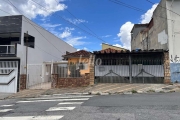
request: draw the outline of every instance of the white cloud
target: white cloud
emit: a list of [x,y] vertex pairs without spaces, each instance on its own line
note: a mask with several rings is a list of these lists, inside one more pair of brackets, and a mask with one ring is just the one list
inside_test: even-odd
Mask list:
[[148,10],[145,14],[141,15],[141,23],[144,24],[145,23],[149,23],[152,17],[153,13],[156,8],[158,4],[154,4],[151,9]]
[[132,29],[134,25],[134,24],[130,22],[126,22],[126,23],[122,25],[120,29],[120,33],[118,34],[117,34],[120,39],[121,43],[123,44],[122,47],[130,50],[131,48],[131,44],[130,46],[131,42],[130,44],[131,39],[131,35],[130,32]]
[[121,48],[128,49],[128,48],[119,44],[115,44],[112,46],[120,47]]
[[84,23],[88,23],[88,21],[81,19],[73,19],[67,18],[68,21],[72,23],[78,25],[76,24]]
[[106,36],[102,36],[102,38],[107,38],[113,36],[111,35],[104,35]]
[[88,51],[88,48],[84,47],[83,49],[87,51]]
[[43,26],[45,28],[54,28],[62,25],[60,24],[55,24],[45,23],[40,25]]
[[[10,5],[10,2],[8,5],[8,1],[5,2],[4,0],[0,0],[1,5],[0,8],[13,15],[17,15],[22,14],[31,19],[36,18],[37,15],[40,15],[46,17],[50,15],[52,13],[59,11],[61,11],[67,8],[67,6],[65,4],[59,3],[63,1],[59,0],[37,0],[34,2],[36,2],[44,6],[48,11],[48,12],[43,8],[41,7],[37,4],[30,0],[19,0],[13,1],[15,0],[10,0],[20,11],[22,13],[19,13],[17,9]],[[8,14],[1,11],[0,14],[0,16],[3,16],[8,15]],[[56,1],[58,1],[59,4],[58,5]]]
[[66,40],[67,43],[73,45],[74,46],[78,46],[83,45],[88,43],[81,40],[86,39],[86,37],[74,37],[70,36],[72,37],[68,37]]
[[62,34],[59,35],[59,37],[63,39],[63,38],[67,38],[71,36],[71,31],[75,29],[73,28],[66,27]]
[[[117,44],[116,45],[130,50],[131,48],[131,33],[130,33],[134,25],[132,22],[129,21],[127,22],[120,27],[120,31],[117,35],[120,39],[121,44],[122,42],[122,46]],[[145,14],[141,15],[141,19],[140,23],[142,24],[147,23],[150,21],[153,14],[153,12],[157,6],[159,4],[154,4],[151,9],[148,10]]]
[[113,46],[120,47],[122,48],[122,45],[118,44],[114,44]]

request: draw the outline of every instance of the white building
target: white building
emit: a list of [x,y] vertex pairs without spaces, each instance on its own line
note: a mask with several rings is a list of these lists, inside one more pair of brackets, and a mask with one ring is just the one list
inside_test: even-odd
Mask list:
[[44,64],[45,62],[56,61],[62,61],[62,55],[65,55],[67,51],[68,52],[73,52],[77,50],[73,47],[46,30],[36,24],[24,16],[20,15],[16,16],[8,16],[0,17],[0,92],[5,92],[14,93],[20,90],[20,76],[27,73],[27,86],[29,85],[33,85],[37,84],[41,81],[42,82],[48,81],[48,78],[50,74],[51,69],[49,65]]

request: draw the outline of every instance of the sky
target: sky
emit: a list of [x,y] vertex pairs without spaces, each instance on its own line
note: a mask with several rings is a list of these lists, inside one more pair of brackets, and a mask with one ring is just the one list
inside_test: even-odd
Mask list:
[[[83,49],[89,51],[96,51],[101,50],[101,44],[104,43],[128,49],[131,49],[130,41],[131,37],[130,31],[132,30],[134,24],[148,23],[151,19],[153,12],[157,6],[160,0],[149,0],[153,3],[151,3],[146,0],[8,0],[0,0],[0,16],[15,15],[23,14],[24,15],[42,27],[55,35],[66,42],[71,45],[78,50]],[[142,10],[135,10],[131,8],[123,6],[126,4],[137,7]],[[12,3],[15,7],[10,4]]]

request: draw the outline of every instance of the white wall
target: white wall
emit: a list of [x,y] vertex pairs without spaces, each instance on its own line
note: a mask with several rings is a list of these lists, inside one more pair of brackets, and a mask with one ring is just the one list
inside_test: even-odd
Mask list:
[[[20,46],[18,43],[17,50],[17,57],[20,57],[21,59],[21,74],[25,73],[26,59],[26,48],[24,45],[24,32],[25,34],[28,30],[28,34],[34,37],[35,37],[35,48],[32,48],[28,47],[28,64],[42,64],[43,62],[52,61],[62,61],[62,55],[66,54],[66,51],[70,52],[74,52],[77,50],[71,46],[62,40],[61,40],[57,37],[44,29],[43,28],[38,26],[34,23],[28,19],[23,16],[22,25],[21,44]],[[46,40],[47,38],[48,40],[48,41]],[[49,40],[50,42],[50,43],[48,42]],[[28,22],[25,22],[26,21]]]
[[[167,20],[168,22],[168,30],[169,36],[168,34],[169,46],[170,63],[171,76],[171,80],[173,81],[177,81],[176,80],[180,81],[180,74],[177,72],[180,72],[180,16],[178,15],[176,15],[178,14],[179,14],[180,14],[180,1],[178,0],[174,0],[173,4],[172,5],[172,1],[167,1],[167,4],[166,5],[168,10],[167,11],[167,18],[172,20]],[[176,12],[177,14],[173,13],[173,12],[168,11],[171,10],[175,12]]]

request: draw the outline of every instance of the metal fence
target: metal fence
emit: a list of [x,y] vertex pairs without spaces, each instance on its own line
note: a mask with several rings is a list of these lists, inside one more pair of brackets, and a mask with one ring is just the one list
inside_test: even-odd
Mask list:
[[57,75],[61,78],[66,78],[73,77],[71,78],[81,77],[85,76],[85,73],[89,72],[88,69],[88,65],[86,64],[70,64],[72,65],[64,64],[56,64],[54,65],[53,66],[53,74],[59,74]]

